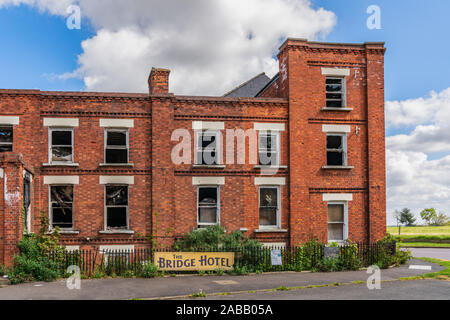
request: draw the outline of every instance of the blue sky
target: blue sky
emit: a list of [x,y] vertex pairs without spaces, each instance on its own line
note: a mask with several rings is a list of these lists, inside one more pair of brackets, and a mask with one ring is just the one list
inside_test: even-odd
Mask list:
[[[78,91],[122,91],[145,92],[148,73],[152,66],[171,68],[171,88],[175,94],[222,94],[231,88],[264,70],[270,75],[277,71],[278,65],[273,58],[278,47],[277,40],[286,36],[306,38],[334,42],[386,41],[385,70],[385,82],[387,135],[388,211],[408,206],[417,213],[420,209],[431,205],[450,213],[450,155],[450,44],[448,33],[450,29],[450,1],[446,0],[310,0],[214,0],[177,1],[137,0],[129,1],[115,0],[0,0],[0,88]],[[80,4],[82,16],[81,30],[69,30],[66,26],[66,7],[71,3]],[[381,30],[369,30],[365,24],[369,16],[366,11],[371,4],[381,8]],[[33,5],[11,5],[23,1]]]

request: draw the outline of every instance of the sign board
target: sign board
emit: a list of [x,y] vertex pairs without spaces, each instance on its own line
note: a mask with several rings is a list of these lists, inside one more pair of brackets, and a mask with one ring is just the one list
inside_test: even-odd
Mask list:
[[325,246],[324,249],[324,255],[325,259],[332,258],[339,258],[339,247],[329,247]]
[[272,250],[271,251],[271,262],[272,266],[278,265],[282,265],[281,252],[281,250],[278,250],[274,249]]
[[154,257],[154,263],[160,270],[169,271],[198,271],[202,270],[207,271],[222,269],[220,270],[229,270],[233,269],[234,261],[234,252],[155,252]]

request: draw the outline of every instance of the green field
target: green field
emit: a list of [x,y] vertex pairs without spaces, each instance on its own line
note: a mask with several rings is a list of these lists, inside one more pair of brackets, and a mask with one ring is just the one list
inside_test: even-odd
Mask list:
[[404,247],[450,247],[450,226],[416,226],[412,227],[401,227],[401,233],[402,234],[398,235],[398,227],[387,227],[387,232],[394,236],[397,241],[399,246]]

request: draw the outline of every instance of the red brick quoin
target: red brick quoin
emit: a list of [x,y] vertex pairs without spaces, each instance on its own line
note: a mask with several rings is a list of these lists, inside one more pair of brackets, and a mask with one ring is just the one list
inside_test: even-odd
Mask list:
[[[12,137],[0,137],[0,245],[0,264],[9,264],[24,232],[38,232],[41,211],[52,219],[52,212],[63,205],[71,206],[71,220],[62,231],[61,242],[71,248],[135,248],[152,246],[151,236],[160,244],[170,245],[177,237],[199,227],[198,210],[199,188],[218,188],[217,220],[228,232],[238,230],[265,243],[281,243],[292,247],[317,236],[322,242],[341,237],[360,242],[374,242],[385,236],[386,216],[384,86],[384,43],[349,44],[309,42],[302,39],[286,39],[279,52],[279,73],[252,97],[226,97],[179,96],[169,93],[169,70],[152,68],[149,78],[149,94],[73,92],[47,92],[36,90],[0,90],[0,128],[5,132],[12,132]],[[264,167],[249,162],[248,152],[244,164],[226,163],[226,129],[248,129],[276,131],[279,137],[279,165],[273,175],[262,174]],[[182,141],[171,134],[178,128],[191,134],[191,160],[196,159],[195,138],[199,128],[220,131],[223,140],[218,149],[220,165],[197,165],[193,162],[177,164],[172,161],[172,150]],[[260,205],[268,195],[260,195],[260,188],[275,188],[276,223],[269,226],[260,220]],[[106,160],[106,146],[125,150],[125,160],[118,164]],[[50,196],[52,186],[71,186],[71,194],[61,200]],[[327,148],[336,152],[346,160],[340,165],[329,165]],[[343,138],[342,146],[327,144],[327,135],[336,135]],[[112,222],[126,224],[121,228],[109,228],[107,216],[120,217]],[[339,108],[326,101],[336,97],[336,89],[341,95]],[[70,133],[56,137],[51,132],[65,130]],[[333,79],[342,85],[335,87]],[[250,142],[245,139],[247,151]],[[107,204],[117,207],[108,209]]]

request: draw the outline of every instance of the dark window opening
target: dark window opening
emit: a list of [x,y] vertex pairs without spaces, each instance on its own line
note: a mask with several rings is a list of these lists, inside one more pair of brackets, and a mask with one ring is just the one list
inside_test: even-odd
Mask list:
[[219,164],[218,153],[218,148],[217,133],[204,131],[198,133],[197,147],[197,164],[206,165],[215,165]]
[[216,224],[218,221],[217,217],[218,217],[218,187],[202,187],[198,189],[198,220],[199,226],[203,224],[203,225],[207,225]]
[[277,135],[270,133],[259,133],[259,147],[258,151],[259,157],[259,165],[277,165],[278,160],[278,156]]
[[278,188],[260,188],[259,214],[259,222],[260,226],[277,226],[277,220],[279,204],[278,201]]
[[51,135],[51,152],[52,156],[51,161],[62,162],[72,162],[73,160],[72,130],[52,130]]
[[345,160],[344,141],[344,137],[340,135],[327,135],[327,165],[332,166],[341,166],[345,165]]
[[110,130],[106,132],[107,136],[106,142],[105,157],[105,163],[118,164],[128,163],[128,149],[127,136],[128,132],[126,131]]
[[23,181],[24,183],[23,187],[24,189],[23,195],[24,194],[23,198],[24,214],[24,224],[25,230],[28,230],[29,210],[31,202],[31,178],[29,173],[25,173]]
[[344,103],[345,92],[344,91],[345,86],[344,82],[345,78],[332,78],[326,77],[326,106],[329,108],[341,108],[345,106]]
[[8,126],[4,127],[0,127],[0,152],[11,152],[13,149],[13,128]]
[[128,229],[128,186],[105,186],[106,194],[106,225],[107,229]]
[[73,186],[50,186],[51,194],[51,208],[52,226],[53,228],[58,227],[64,229],[73,229]]

